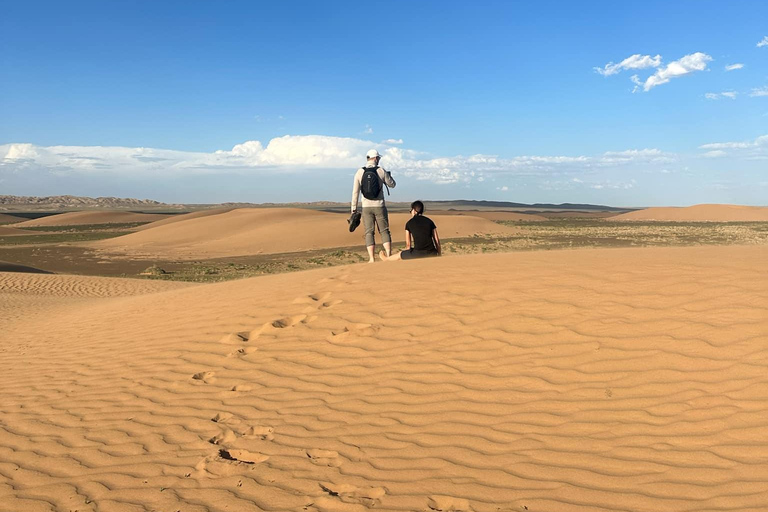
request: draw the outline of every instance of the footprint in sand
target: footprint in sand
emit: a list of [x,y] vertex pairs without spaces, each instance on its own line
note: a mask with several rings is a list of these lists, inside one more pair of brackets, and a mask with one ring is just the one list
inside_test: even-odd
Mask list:
[[252,426],[242,432],[241,436],[248,438],[255,438],[263,440],[271,440],[275,437],[273,435],[274,429],[273,427],[259,426]]
[[253,340],[266,333],[271,332],[275,333],[279,330],[289,328],[301,323],[307,323],[315,318],[308,319],[307,315],[303,314],[278,319],[265,323],[260,327],[249,332],[248,337],[249,340]]
[[297,304],[310,304],[305,310],[305,312],[310,312],[316,310],[329,308],[334,306],[343,302],[342,300],[328,300],[332,294],[331,292],[323,292],[325,293],[314,294],[298,298],[292,301]]
[[235,351],[228,354],[227,357],[241,357],[252,353],[256,351],[257,351],[257,347],[250,346],[248,347],[243,347]]
[[314,449],[306,450],[306,454],[312,463],[318,465],[332,467],[340,467],[343,463],[343,459],[340,458],[338,452],[328,450]]
[[259,464],[269,459],[269,456],[260,453],[239,449],[221,449],[219,452],[219,457],[224,460],[248,464]]
[[237,435],[233,431],[229,429],[224,429],[221,433],[209,439],[208,442],[215,445],[221,445],[234,443],[237,439]]
[[322,292],[324,293],[312,294],[307,296],[294,299],[293,304],[302,304],[307,303],[314,304],[321,303],[329,298],[333,294],[330,292]]
[[427,505],[432,510],[442,512],[471,512],[472,510],[468,500],[449,496],[444,496],[434,495],[429,497]]
[[233,333],[225,335],[224,337],[220,339],[220,343],[227,344],[233,344],[240,345],[249,341],[249,332],[240,332],[238,333]]
[[215,372],[209,371],[203,371],[205,372],[200,372],[193,375],[191,379],[201,381],[207,384],[215,382]]
[[351,324],[338,331],[332,331],[330,338],[333,341],[342,341],[351,337],[360,336],[374,336],[379,329],[379,327],[366,323],[354,323],[356,324]]
[[275,320],[270,325],[276,329],[281,329],[295,326],[306,319],[308,315],[298,315]]
[[[242,450],[221,448],[217,452],[202,459],[195,465],[194,470],[194,476],[198,478],[228,476],[239,473],[243,468],[247,468],[266,461],[269,457],[263,454]],[[187,475],[192,476],[193,472]]]
[[385,487],[358,487],[348,484],[319,483],[321,489],[330,495],[336,497],[344,503],[354,503],[361,504],[370,508],[375,507],[380,504],[382,498],[386,493]]
[[212,422],[225,424],[234,423],[240,423],[231,413],[225,412],[220,412],[215,415],[211,420]]

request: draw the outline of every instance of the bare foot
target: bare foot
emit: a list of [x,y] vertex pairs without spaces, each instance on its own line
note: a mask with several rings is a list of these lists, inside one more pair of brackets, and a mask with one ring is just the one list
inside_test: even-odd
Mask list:
[[375,263],[375,260],[373,259],[371,259],[367,262],[370,263]]
[[389,257],[383,250],[379,252],[379,256],[382,261],[387,261],[387,260]]

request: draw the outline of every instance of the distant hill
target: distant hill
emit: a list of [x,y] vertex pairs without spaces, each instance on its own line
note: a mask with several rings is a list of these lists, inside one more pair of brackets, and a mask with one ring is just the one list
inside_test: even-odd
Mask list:
[[532,204],[498,201],[472,200],[452,200],[428,201],[424,202],[434,206],[439,205],[469,207],[496,208],[522,208],[545,209],[578,210],[605,211],[625,211],[632,210],[629,208],[612,207],[601,205],[583,204],[565,203],[559,204],[537,203]]
[[24,208],[61,210],[80,209],[132,209],[165,207],[170,208],[181,208],[181,205],[172,205],[148,199],[121,198],[111,197],[99,197],[95,198],[67,195],[38,197],[30,196],[0,195],[0,210],[8,210]]
[[[192,211],[223,207],[228,208],[258,207],[262,208],[289,207],[331,211],[346,211],[349,202],[320,201],[310,202],[262,203],[232,202],[217,204],[170,204],[148,199],[105,197],[94,198],[68,195],[39,197],[25,196],[0,195],[0,211],[68,211],[98,209],[125,209],[141,211],[162,209]],[[515,209],[606,212],[628,212],[637,208],[623,208],[600,205],[565,203],[559,204],[537,203],[531,204],[501,201],[471,200],[423,200],[433,210],[468,209]],[[392,208],[408,208],[409,202],[387,201]]]

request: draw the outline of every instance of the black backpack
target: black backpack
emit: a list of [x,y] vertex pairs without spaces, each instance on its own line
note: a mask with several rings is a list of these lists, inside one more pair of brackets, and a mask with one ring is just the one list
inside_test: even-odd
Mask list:
[[369,167],[363,168],[364,171],[361,180],[361,192],[364,197],[370,200],[378,199],[381,192],[381,182],[377,172],[379,168],[377,165],[373,167]]

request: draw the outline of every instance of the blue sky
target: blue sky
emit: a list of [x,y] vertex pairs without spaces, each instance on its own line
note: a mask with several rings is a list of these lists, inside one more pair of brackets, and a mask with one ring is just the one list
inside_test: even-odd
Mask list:
[[60,194],[129,196],[179,202],[347,200],[352,176],[368,148],[377,147],[399,184],[392,199],[486,199],[525,202],[586,202],[630,206],[714,202],[768,205],[768,57],[768,4],[764,2],[512,2],[3,2],[0,23],[0,194]]

